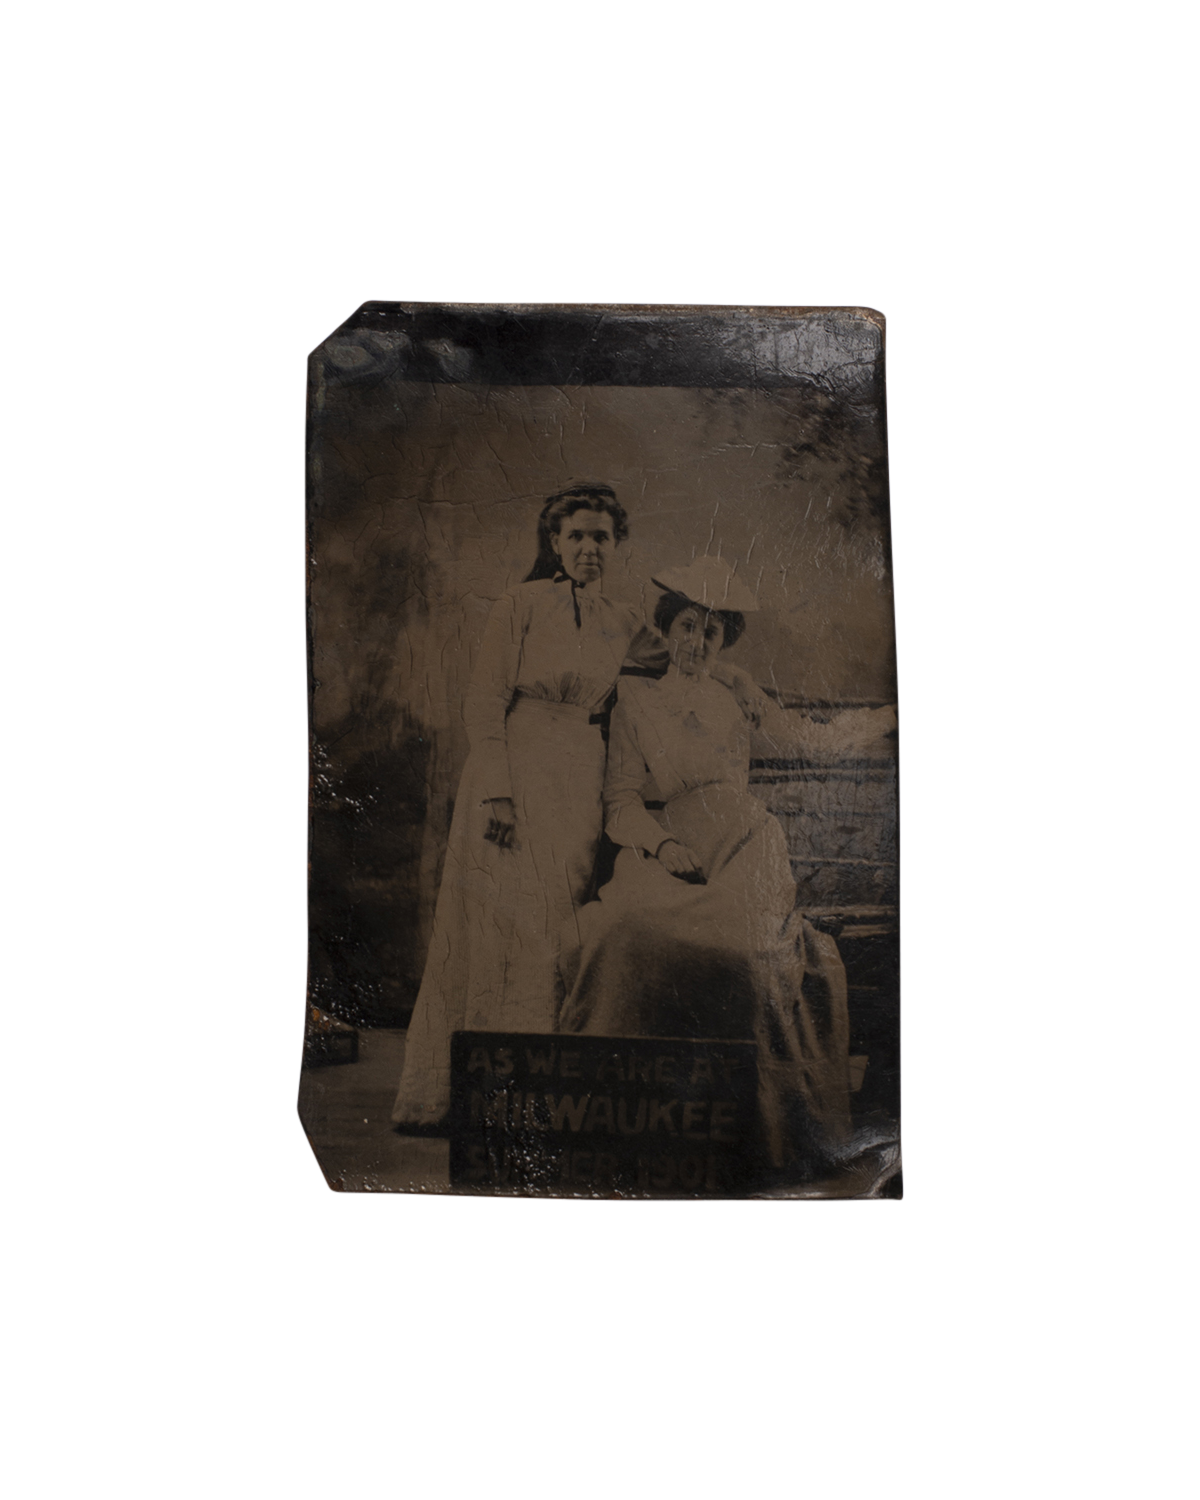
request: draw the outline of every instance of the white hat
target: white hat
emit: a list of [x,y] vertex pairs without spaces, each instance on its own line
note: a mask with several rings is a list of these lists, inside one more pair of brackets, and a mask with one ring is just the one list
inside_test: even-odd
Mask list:
[[753,593],[736,578],[733,568],[721,558],[705,556],[696,559],[686,567],[664,570],[650,580],[659,588],[682,595],[692,601],[712,610],[746,613],[758,611],[759,606]]

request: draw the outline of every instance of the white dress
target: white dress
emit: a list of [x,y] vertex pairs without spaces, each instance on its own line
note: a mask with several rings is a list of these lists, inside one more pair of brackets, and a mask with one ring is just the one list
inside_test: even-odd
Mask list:
[[[605,752],[600,717],[630,650],[648,663],[665,657],[659,639],[645,629],[636,610],[565,578],[521,584],[501,598],[489,616],[463,709],[471,748],[456,798],[426,969],[407,1035],[405,1063],[392,1118],[397,1124],[439,1124],[448,1110],[450,1098],[450,1037],[455,1030],[550,1032],[557,1021],[556,965],[560,930],[587,894],[601,830]],[[516,825],[512,848],[502,850],[484,838],[493,798],[512,798]]]

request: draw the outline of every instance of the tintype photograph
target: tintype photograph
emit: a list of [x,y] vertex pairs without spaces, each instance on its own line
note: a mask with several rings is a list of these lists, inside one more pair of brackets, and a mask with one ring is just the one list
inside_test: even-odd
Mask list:
[[325,1178],[334,1189],[615,1198],[887,1198],[900,1196],[897,728],[882,316],[870,310],[366,304],[314,351],[309,369],[308,510],[311,721],[310,960],[299,1109]]

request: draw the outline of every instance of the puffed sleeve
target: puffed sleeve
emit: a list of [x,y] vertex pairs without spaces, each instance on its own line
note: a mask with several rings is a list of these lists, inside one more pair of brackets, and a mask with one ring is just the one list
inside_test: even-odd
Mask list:
[[647,778],[647,764],[637,739],[636,718],[628,703],[620,698],[612,714],[604,792],[606,831],[613,842],[626,847],[641,848],[654,855],[667,836],[661,826],[646,810],[641,799],[641,790]]
[[625,673],[659,677],[664,674],[669,663],[669,652],[665,641],[658,631],[641,624],[635,615],[636,629],[621,670]]
[[465,699],[464,716],[472,753],[479,757],[483,770],[484,800],[513,797],[506,736],[505,722],[517,681],[524,630],[523,611],[516,596],[508,592],[493,607],[483,632],[480,649]]
[[732,692],[746,720],[757,729],[761,728],[773,705],[771,700],[760,690],[749,673],[733,664],[717,660],[709,668],[709,676]]

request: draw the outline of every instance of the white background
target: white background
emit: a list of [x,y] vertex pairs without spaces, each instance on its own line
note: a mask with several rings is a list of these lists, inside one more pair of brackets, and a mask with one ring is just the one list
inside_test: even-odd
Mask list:
[[[1192,190],[1186,157],[1187,7],[1162,4],[563,4],[26,4],[9,25],[5,354],[8,730],[5,1165],[15,1496],[679,1496],[1152,1496],[1182,1494],[1189,1399],[1195,1088],[1194,651],[1184,650],[1195,593]],[[335,1195],[326,1189],[294,1115],[304,987],[305,723],[302,454],[306,352],[367,299],[873,305],[886,313],[903,748],[906,1199],[841,1205],[610,1205]]]

